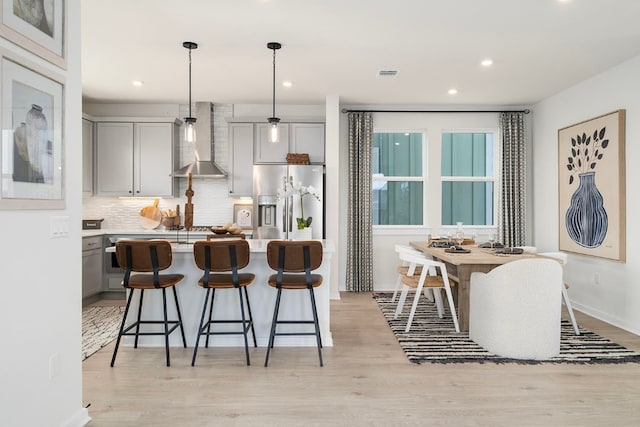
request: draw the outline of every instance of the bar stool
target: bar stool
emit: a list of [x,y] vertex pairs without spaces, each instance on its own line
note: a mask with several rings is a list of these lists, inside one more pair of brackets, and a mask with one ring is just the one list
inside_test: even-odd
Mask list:
[[[321,350],[322,344],[314,292],[314,288],[319,287],[323,281],[322,275],[310,273],[321,266],[323,255],[323,248],[320,241],[281,241],[269,241],[266,251],[268,266],[278,272],[268,277],[268,285],[277,289],[277,293],[269,341],[264,366],[268,365],[270,352],[274,344],[275,336],[286,335],[315,335],[316,339],[320,366],[323,366],[322,354]],[[288,290],[309,290],[313,320],[278,320],[278,314],[283,289]],[[314,332],[277,332],[277,324],[314,324]]]
[[[130,290],[110,366],[114,366],[120,342],[122,336],[135,336],[134,348],[138,347],[138,339],[140,335],[163,335],[165,339],[166,365],[170,367],[169,336],[176,328],[180,328],[183,345],[186,349],[186,342],[177,294],[175,285],[184,279],[184,274],[159,274],[159,272],[170,267],[172,263],[172,251],[170,243],[165,240],[121,240],[116,243],[116,254],[118,263],[125,271],[122,283],[125,289]],[[163,307],[164,320],[141,320],[144,291],[162,289]],[[135,289],[140,290],[139,303],[136,322],[125,328],[126,320]],[[167,320],[167,305],[166,288],[172,288],[174,297],[178,320]],[[140,332],[140,326],[146,324],[163,324],[165,329],[161,332]],[[136,332],[128,332],[134,328]],[[132,272],[144,274],[132,274]],[[170,323],[173,327],[169,328]]]
[[[200,337],[206,335],[206,345],[208,349],[210,335],[223,335],[242,334],[244,338],[246,361],[247,365],[250,365],[247,334],[250,328],[255,348],[257,345],[247,287],[254,282],[255,275],[251,273],[239,273],[238,270],[247,266],[250,258],[249,243],[242,238],[206,241],[196,241],[193,248],[195,263],[204,273],[197,284],[206,290],[202,313],[191,365],[195,366]],[[237,289],[240,303],[241,320],[212,320],[215,293],[216,289]],[[242,323],[242,331],[227,331],[211,332],[211,324]],[[210,292],[211,296],[208,319],[205,323],[205,316]],[[246,320],[244,304],[245,297],[249,320]],[[244,287],[244,298],[242,291]]]

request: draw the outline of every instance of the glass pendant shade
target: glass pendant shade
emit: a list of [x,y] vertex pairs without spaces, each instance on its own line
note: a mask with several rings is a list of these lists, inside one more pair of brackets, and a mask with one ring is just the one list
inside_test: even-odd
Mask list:
[[270,143],[275,143],[279,142],[279,118],[271,117],[273,118],[269,118],[269,123],[270,123],[268,139]]
[[194,143],[196,140],[196,129],[195,124],[197,119],[192,117],[186,117],[184,123],[184,142]]

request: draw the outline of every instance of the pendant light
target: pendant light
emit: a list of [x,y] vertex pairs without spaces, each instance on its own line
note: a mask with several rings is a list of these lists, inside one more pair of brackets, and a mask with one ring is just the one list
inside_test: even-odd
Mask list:
[[197,43],[187,41],[183,42],[183,47],[189,49],[189,116],[184,119],[185,126],[184,127],[184,138],[185,142],[195,143],[196,139],[196,130],[195,128],[196,118],[192,117],[192,113],[191,108],[192,108],[191,93],[191,53],[192,49],[197,49],[198,46]]
[[278,126],[280,119],[275,116],[275,95],[276,79],[275,75],[276,59],[276,50],[281,49],[281,44],[277,42],[269,42],[267,45],[268,49],[273,50],[273,87],[272,110],[272,117],[267,118],[270,124],[269,135],[269,142],[273,143],[277,143],[279,140],[279,135]]

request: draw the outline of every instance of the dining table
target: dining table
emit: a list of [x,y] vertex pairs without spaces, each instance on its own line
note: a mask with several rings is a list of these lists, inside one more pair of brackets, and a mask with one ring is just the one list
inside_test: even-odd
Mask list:
[[432,258],[445,264],[449,279],[458,284],[453,288],[458,290],[456,301],[459,326],[461,331],[469,331],[470,296],[471,276],[472,272],[481,272],[486,273],[503,264],[521,259],[539,257],[535,254],[526,252],[518,254],[509,254],[497,253],[494,249],[481,247],[474,245],[467,245],[461,246],[469,252],[448,252],[445,247],[434,247],[429,241],[411,241],[410,245]]

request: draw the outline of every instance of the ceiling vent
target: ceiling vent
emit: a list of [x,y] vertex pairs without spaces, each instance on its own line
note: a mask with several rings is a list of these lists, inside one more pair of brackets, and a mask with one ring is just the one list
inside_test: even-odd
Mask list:
[[377,72],[377,76],[380,77],[393,77],[397,76],[398,72],[397,70],[380,70]]

